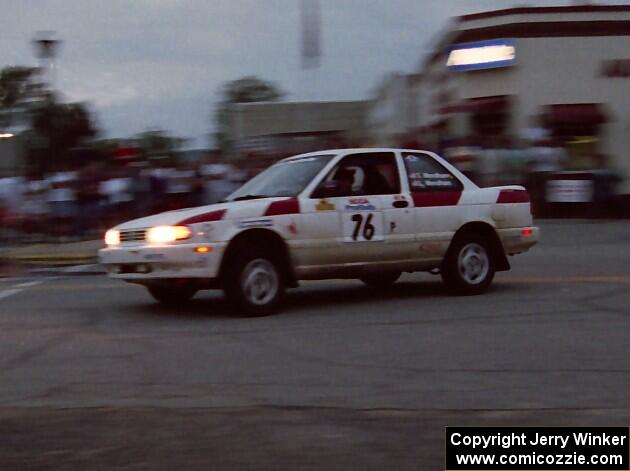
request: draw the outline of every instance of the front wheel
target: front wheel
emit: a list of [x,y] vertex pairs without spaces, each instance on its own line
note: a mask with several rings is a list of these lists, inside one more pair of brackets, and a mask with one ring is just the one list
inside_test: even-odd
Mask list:
[[188,301],[197,293],[197,289],[186,287],[175,287],[153,286],[149,286],[147,289],[153,298],[162,304],[170,306],[175,306]]
[[247,316],[262,316],[270,314],[277,310],[284,296],[285,284],[279,265],[274,259],[266,255],[258,254],[249,254],[238,258],[228,271],[225,284],[225,293],[227,298],[240,314]]
[[466,295],[474,295],[479,294],[486,290],[493,280],[495,272],[495,262],[492,252],[488,243],[484,238],[464,235],[453,242],[444,260],[441,272],[445,284],[452,290],[459,294]]

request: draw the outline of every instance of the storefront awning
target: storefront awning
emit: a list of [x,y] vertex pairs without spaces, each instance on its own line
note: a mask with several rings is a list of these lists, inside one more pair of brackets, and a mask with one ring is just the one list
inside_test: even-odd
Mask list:
[[442,107],[442,113],[499,113],[508,109],[509,105],[509,96],[505,95],[499,95],[497,96],[493,96],[479,97],[467,99]]
[[551,127],[565,125],[598,125],[608,122],[608,118],[601,104],[595,103],[584,103],[580,104],[557,104],[547,105],[543,117],[546,124]]

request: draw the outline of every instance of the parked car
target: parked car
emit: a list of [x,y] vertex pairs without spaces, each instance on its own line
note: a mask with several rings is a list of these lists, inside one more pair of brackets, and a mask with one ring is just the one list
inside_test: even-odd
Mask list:
[[393,284],[403,272],[439,271],[445,283],[455,292],[466,295],[481,294],[491,283],[496,271],[510,270],[507,256],[525,252],[537,242],[539,229],[533,226],[528,193],[520,186],[480,188],[442,158],[428,151],[381,148],[332,150],[303,154],[285,159],[268,168],[218,204],[166,212],[126,222],[106,232],[106,247],[99,252],[100,260],[111,277],[145,286],[154,298],[163,303],[176,304],[190,299],[200,289],[221,289],[241,314],[266,316],[280,306],[286,288],[297,287],[299,280],[356,278],[371,286],[382,287]]

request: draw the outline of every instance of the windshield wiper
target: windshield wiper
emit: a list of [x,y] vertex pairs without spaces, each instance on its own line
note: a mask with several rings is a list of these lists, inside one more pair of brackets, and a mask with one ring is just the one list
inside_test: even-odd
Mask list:
[[237,201],[250,200],[263,198],[267,198],[269,196],[263,195],[255,195],[247,194],[249,195],[245,195],[239,196],[229,201]]

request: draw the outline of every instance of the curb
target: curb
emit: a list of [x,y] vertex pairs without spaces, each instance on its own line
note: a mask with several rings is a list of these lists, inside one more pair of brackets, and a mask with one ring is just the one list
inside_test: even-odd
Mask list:
[[85,276],[104,275],[108,272],[100,265],[96,264],[82,264],[82,265],[47,267],[33,268],[28,271],[31,273],[41,275],[52,275],[75,276]]
[[53,255],[10,255],[0,256],[0,263],[8,263],[26,265],[39,265],[62,266],[79,265],[94,264],[98,262],[96,255],[89,253],[91,254]]

